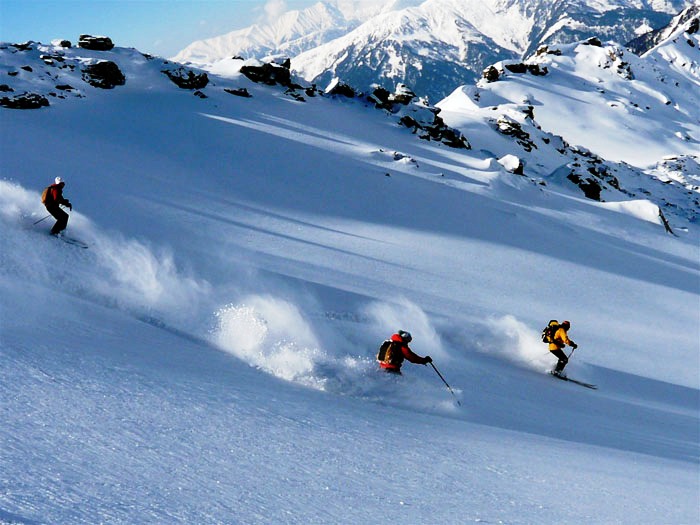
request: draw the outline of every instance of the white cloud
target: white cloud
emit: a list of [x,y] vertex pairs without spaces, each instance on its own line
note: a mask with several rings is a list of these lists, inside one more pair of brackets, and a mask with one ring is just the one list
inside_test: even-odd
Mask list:
[[264,7],[264,11],[269,23],[273,22],[288,10],[287,5],[285,0],[268,0]]

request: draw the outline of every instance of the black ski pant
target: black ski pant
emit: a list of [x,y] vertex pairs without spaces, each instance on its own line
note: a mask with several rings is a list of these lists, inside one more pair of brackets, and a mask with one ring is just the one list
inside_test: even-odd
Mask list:
[[51,206],[47,207],[47,211],[56,219],[56,222],[52,229],[50,233],[54,235],[66,229],[69,216],[67,213],[58,206]]
[[553,372],[561,372],[567,364],[569,359],[565,353],[562,349],[558,349],[554,350],[549,351],[558,358],[558,362]]

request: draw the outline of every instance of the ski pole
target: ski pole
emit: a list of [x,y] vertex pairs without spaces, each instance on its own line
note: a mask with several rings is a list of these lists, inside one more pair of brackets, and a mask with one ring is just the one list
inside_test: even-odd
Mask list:
[[33,223],[35,225],[50,217],[52,215],[50,214],[46,216],[41,219],[40,219]]
[[458,405],[461,406],[461,404],[459,400],[454,392],[450,386],[446,381],[442,375],[435,366],[432,362],[430,364],[437,374],[444,383],[455,398],[457,402]]

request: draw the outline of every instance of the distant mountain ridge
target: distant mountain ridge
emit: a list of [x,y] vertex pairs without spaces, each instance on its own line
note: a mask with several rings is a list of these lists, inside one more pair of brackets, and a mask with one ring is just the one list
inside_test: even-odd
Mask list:
[[204,68],[233,56],[260,58],[269,55],[284,55],[292,58],[292,67],[302,78],[322,86],[336,76],[360,89],[367,89],[375,83],[392,90],[397,83],[405,83],[432,101],[441,100],[457,86],[475,81],[486,66],[498,60],[528,56],[542,44],[570,43],[593,36],[622,43],[635,39],[641,32],[664,27],[679,11],[695,3],[689,0],[631,0],[586,1],[582,0],[436,0],[373,3],[344,0],[326,0],[301,11],[290,11],[270,25],[257,25],[219,37],[193,43],[175,56],[172,60],[191,63]]

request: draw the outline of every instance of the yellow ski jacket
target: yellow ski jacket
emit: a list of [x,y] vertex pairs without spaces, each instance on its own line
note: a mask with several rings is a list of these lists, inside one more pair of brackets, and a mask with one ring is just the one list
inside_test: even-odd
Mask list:
[[555,333],[553,340],[553,342],[549,344],[549,350],[552,351],[565,348],[566,345],[573,346],[573,342],[569,338],[567,332],[564,328],[560,326]]

